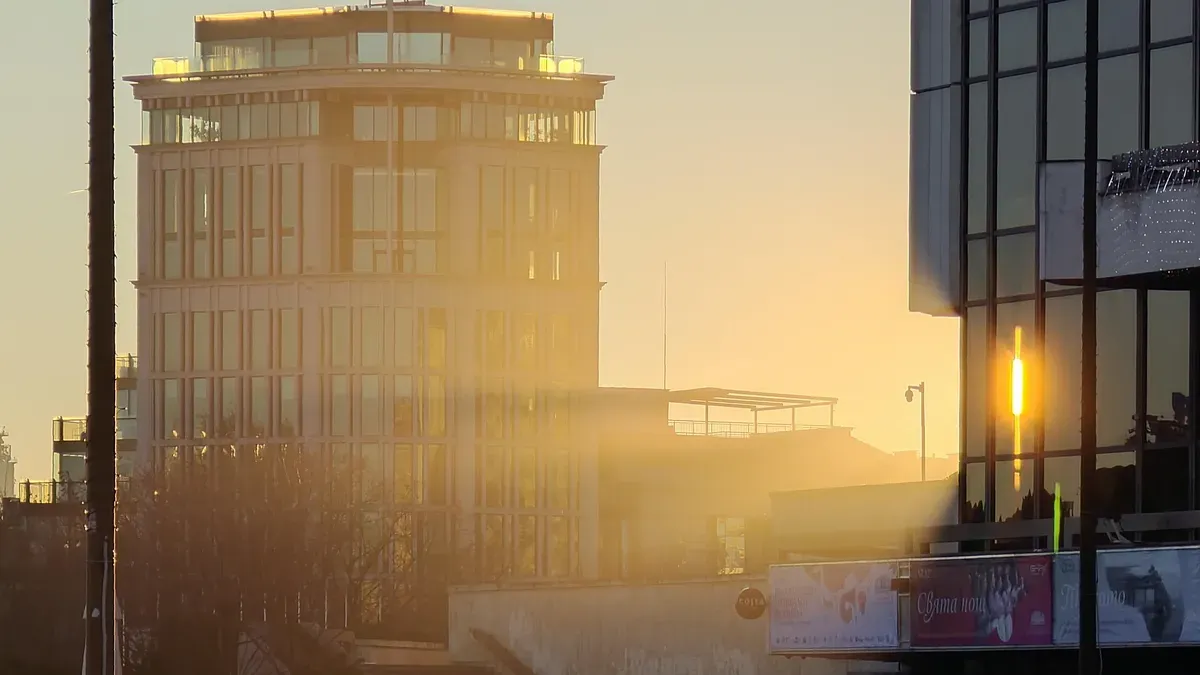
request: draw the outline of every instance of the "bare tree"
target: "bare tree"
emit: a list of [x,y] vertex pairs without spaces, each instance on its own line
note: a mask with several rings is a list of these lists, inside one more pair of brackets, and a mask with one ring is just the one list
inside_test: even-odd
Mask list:
[[381,480],[365,473],[353,457],[347,462],[293,445],[218,446],[166,457],[156,472],[140,477],[121,502],[120,563],[120,597],[125,614],[128,671],[131,675],[236,673],[255,670],[267,653],[294,660],[287,665],[294,675],[353,667],[332,649],[319,649],[323,630],[347,628],[360,635],[428,640],[429,628],[444,625],[452,524],[444,511],[423,512],[385,503]]

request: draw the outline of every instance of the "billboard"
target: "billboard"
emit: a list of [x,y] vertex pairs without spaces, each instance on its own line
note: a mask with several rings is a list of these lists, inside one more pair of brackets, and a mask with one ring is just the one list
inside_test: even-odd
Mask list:
[[[1200,617],[1195,616],[1200,607],[1200,548],[1161,548],[1151,549],[1100,551],[1097,557],[1098,640],[1101,645],[1168,644],[1200,644]],[[1054,639],[1055,645],[1073,645],[1079,642],[1079,559],[1077,554],[1060,554],[1055,561]]]
[[876,563],[845,563],[778,565],[769,569],[769,645],[771,653],[842,651],[891,650],[899,647],[899,617],[897,593],[891,586],[897,572],[895,562]]
[[1050,646],[1053,638],[1052,608],[1054,596],[1051,555],[916,560],[912,562],[910,585],[910,633],[912,647],[973,647]]

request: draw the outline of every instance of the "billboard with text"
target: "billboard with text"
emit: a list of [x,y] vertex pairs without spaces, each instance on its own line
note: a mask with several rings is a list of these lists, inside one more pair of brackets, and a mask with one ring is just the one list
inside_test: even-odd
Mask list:
[[846,651],[893,650],[900,646],[898,596],[892,585],[896,574],[896,565],[892,562],[777,565],[770,567],[769,640],[771,653]]
[[911,566],[910,589],[911,644],[915,648],[1037,646],[1052,645],[1052,605],[1053,601],[1052,558],[1046,555],[1027,556],[983,557],[936,559],[913,561]]

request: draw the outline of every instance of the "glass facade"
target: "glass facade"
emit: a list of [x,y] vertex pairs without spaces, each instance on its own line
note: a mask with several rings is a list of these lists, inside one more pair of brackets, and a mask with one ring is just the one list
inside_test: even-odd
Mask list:
[[[964,2],[964,129],[963,282],[962,522],[979,522],[1051,517],[1055,486],[1060,487],[1067,516],[1072,514],[1079,490],[1081,297],[1078,290],[1038,281],[1037,163],[1083,158],[1085,0],[1045,0],[1007,3]],[[1102,291],[1098,297],[1098,473],[1100,508],[1105,512],[1146,513],[1196,508],[1196,440],[1191,421],[1191,391],[1199,355],[1191,335],[1197,301],[1190,292],[1122,288]],[[1102,158],[1123,152],[1197,140],[1193,2],[1137,1],[1100,2],[1099,151]],[[1013,360],[1025,363],[1020,407],[1014,404]]]
[[[596,387],[598,279],[596,100],[572,78],[547,77],[547,40],[518,38],[523,32],[548,32],[521,16],[491,39],[438,32],[397,34],[394,57],[405,66],[428,64],[418,76],[439,86],[372,86],[327,90],[314,70],[306,89],[296,89],[296,73],[259,73],[238,91],[217,92],[210,77],[202,95],[187,96],[186,71],[162,72],[136,87],[145,114],[139,183],[150,190],[138,231],[146,299],[139,307],[147,363],[140,385],[146,402],[148,451],[163,481],[219,479],[241,459],[300,448],[320,455],[335,495],[345,502],[411,515],[441,546],[474,546],[476,568],[484,578],[578,576],[586,565],[580,543],[592,508],[580,501],[581,443],[569,392]],[[208,39],[199,46],[205,70],[342,68],[369,79],[387,59],[387,35],[354,28],[341,37],[303,38],[273,22],[263,28],[289,37]]]

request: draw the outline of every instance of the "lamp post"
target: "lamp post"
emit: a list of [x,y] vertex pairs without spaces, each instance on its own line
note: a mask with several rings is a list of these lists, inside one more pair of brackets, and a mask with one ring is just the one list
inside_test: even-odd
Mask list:
[[920,397],[921,435],[921,480],[923,483],[926,479],[926,419],[925,396],[925,382],[915,385],[909,385],[905,393],[906,402],[912,403],[914,396],[914,392],[919,393]]

